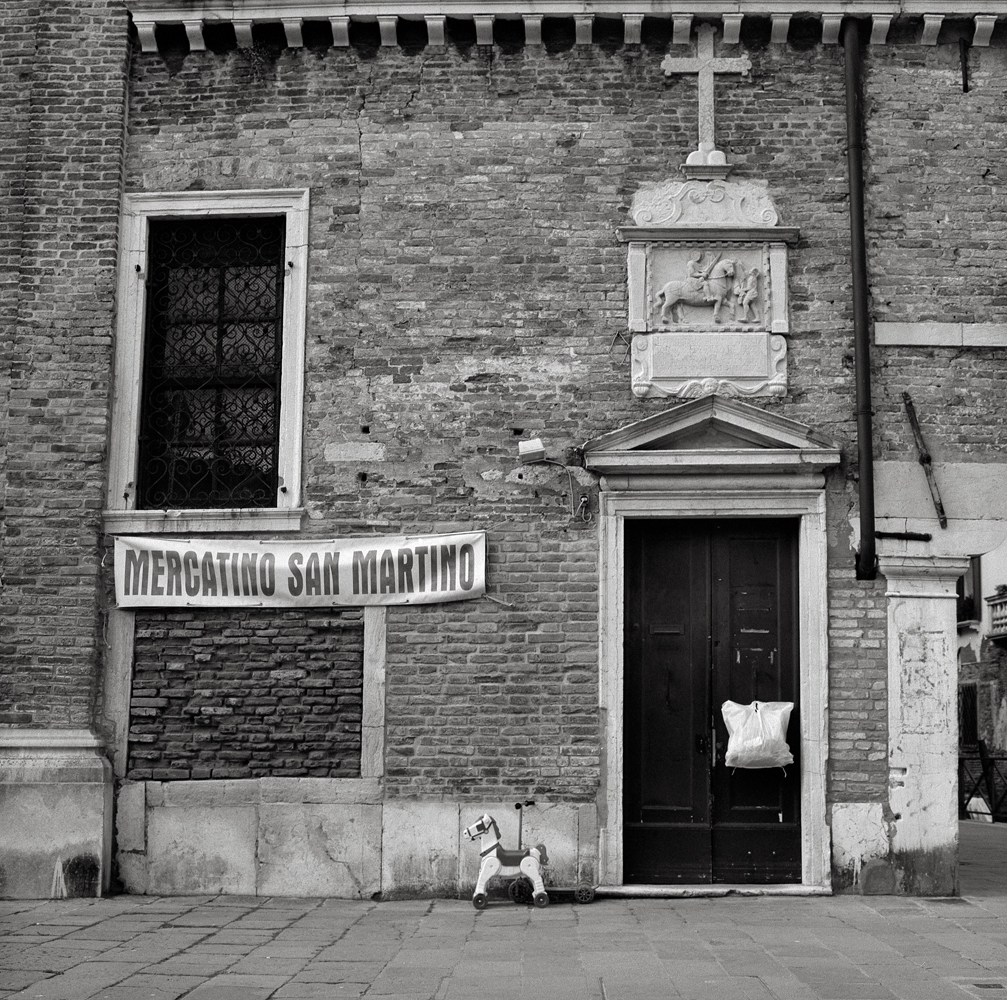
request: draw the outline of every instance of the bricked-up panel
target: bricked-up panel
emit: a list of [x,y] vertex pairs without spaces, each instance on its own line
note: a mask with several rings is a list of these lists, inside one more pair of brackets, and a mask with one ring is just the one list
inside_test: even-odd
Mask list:
[[363,621],[361,609],[285,612],[262,610],[214,610],[170,613],[140,612],[136,616],[128,778],[153,780],[276,777],[360,777],[363,658]]

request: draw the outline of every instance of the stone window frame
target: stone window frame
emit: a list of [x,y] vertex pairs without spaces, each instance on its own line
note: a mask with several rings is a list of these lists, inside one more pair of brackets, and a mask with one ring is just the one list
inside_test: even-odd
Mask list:
[[[222,531],[297,531],[302,523],[301,482],[309,195],[308,189],[125,193],[121,212],[115,340],[115,384],[110,435],[108,492],[103,516],[105,532],[112,534],[196,533]],[[165,219],[284,215],[287,270],[284,283],[278,475],[279,485],[275,507],[171,510],[136,510],[136,488],[146,294],[147,256],[150,221]]]

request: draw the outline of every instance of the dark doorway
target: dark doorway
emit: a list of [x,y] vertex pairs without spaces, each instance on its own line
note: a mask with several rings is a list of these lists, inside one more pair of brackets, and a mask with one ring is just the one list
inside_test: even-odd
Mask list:
[[[629,884],[780,883],[801,882],[799,719],[799,651],[797,621],[797,519],[660,520],[649,519],[626,521],[626,588],[624,749],[624,882]],[[728,735],[719,708],[724,702],[789,701],[795,704],[786,736],[796,762],[784,769],[728,769],[724,763]]]

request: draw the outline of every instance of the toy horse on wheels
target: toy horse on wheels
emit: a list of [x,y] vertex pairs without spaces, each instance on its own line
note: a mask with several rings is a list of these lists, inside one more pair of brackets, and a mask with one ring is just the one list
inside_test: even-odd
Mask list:
[[[488,881],[496,875],[511,876],[522,876],[531,882],[532,892],[531,900],[537,908],[549,905],[549,896],[545,889],[541,871],[542,866],[549,863],[545,844],[522,850],[507,850],[502,847],[499,828],[493,817],[484,813],[478,820],[464,831],[469,840],[481,840],[481,864],[478,879],[472,899],[475,909],[484,909],[487,903],[486,890]],[[516,902],[524,901],[513,890],[515,886],[527,884],[522,877],[511,884],[510,896]]]

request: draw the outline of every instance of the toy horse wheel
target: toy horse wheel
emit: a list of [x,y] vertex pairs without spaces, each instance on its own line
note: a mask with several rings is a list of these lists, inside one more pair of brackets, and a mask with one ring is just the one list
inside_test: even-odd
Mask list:
[[472,901],[473,905],[477,910],[481,910],[485,908],[487,904],[487,896],[483,893],[478,893],[473,896]]
[[517,904],[527,904],[533,901],[533,886],[531,880],[526,877],[520,877],[513,880],[508,887],[508,894],[511,900]]
[[545,892],[536,892],[533,897],[534,906],[538,908],[543,908],[549,905],[549,895]]
[[574,889],[574,897],[577,903],[588,903],[592,902],[595,896],[595,892],[594,887],[587,883],[581,883]]

